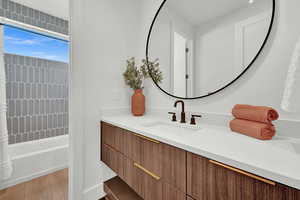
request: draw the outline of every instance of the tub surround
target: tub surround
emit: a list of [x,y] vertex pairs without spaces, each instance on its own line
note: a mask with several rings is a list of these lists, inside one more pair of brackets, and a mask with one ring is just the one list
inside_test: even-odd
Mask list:
[[64,135],[68,135],[68,90],[69,86],[68,79],[68,64],[66,63],[24,56],[9,54],[4,55],[6,71],[8,72],[7,79],[7,100],[8,106],[7,119],[9,142],[9,144],[13,144],[25,142]]
[[68,146],[69,136],[67,135],[38,140],[10,145],[8,147],[9,154],[11,158],[14,170],[10,179],[0,183],[0,190],[43,176],[57,171],[68,167]]
[[299,139],[278,135],[269,141],[262,141],[232,132],[228,127],[205,124],[201,121],[197,123],[199,130],[194,132],[185,132],[181,130],[169,132],[165,130],[149,128],[146,124],[157,122],[172,123],[168,115],[158,115],[153,112],[141,117],[133,117],[132,115],[124,113],[115,114],[106,112],[101,119],[102,121],[113,125],[133,132],[141,135],[187,151],[197,155],[205,157],[248,172],[300,190],[300,175],[299,171],[300,161],[300,141]]

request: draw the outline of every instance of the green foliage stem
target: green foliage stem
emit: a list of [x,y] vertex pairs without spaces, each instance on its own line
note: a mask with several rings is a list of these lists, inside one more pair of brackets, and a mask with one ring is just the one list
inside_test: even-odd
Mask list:
[[145,79],[152,77],[155,82],[160,84],[163,80],[163,75],[159,68],[160,65],[157,58],[154,62],[149,61],[148,64],[146,59],[142,59],[142,65],[138,68],[134,56],[126,61],[127,63],[126,70],[123,74],[126,86],[127,85],[134,90],[139,89],[143,89],[143,83]]

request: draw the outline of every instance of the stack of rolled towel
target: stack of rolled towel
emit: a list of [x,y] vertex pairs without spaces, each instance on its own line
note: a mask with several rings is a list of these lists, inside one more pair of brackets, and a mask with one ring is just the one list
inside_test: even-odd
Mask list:
[[236,105],[232,110],[232,113],[235,118],[230,123],[230,127],[232,131],[240,133],[257,139],[264,140],[271,140],[275,135],[276,131],[275,127],[272,123],[272,121],[277,120],[279,116],[278,112],[272,108],[263,106],[240,105]]

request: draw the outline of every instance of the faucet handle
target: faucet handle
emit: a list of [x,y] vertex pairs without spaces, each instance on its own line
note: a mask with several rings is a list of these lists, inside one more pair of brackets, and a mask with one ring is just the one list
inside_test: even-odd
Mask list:
[[176,113],[174,112],[168,112],[168,114],[172,114],[172,121],[175,122],[177,121],[176,117]]
[[196,125],[196,120],[195,119],[196,117],[200,118],[203,116],[201,115],[192,115],[191,119],[191,123],[189,124],[194,125]]

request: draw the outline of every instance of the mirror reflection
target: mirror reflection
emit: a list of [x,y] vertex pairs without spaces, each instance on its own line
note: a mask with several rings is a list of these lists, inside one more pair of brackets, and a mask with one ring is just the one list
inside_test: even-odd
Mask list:
[[194,98],[204,96],[216,91],[227,85],[241,74],[250,64],[255,59],[267,38],[269,30],[271,26],[272,16],[273,0],[195,0],[184,1],[182,0],[167,0],[158,15],[153,27],[149,42],[148,54],[149,59],[159,58],[160,67],[163,72],[164,80],[159,85],[163,90],[172,95],[182,98]]

